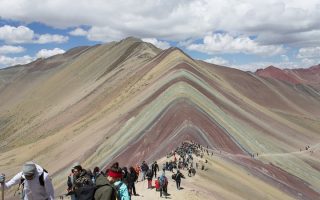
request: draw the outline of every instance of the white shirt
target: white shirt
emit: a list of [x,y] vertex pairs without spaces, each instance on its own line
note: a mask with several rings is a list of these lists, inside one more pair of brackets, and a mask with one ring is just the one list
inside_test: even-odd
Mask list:
[[[24,190],[23,188],[24,196],[24,200],[53,200],[54,198],[54,191],[52,183],[50,178],[47,173],[43,171],[43,168],[36,164],[37,172],[32,180],[27,180],[24,176],[22,172],[20,172],[17,174],[10,180],[4,184],[6,189],[21,182],[21,176],[24,180]],[[44,174],[44,186],[41,185],[39,181],[39,177],[43,172]]]

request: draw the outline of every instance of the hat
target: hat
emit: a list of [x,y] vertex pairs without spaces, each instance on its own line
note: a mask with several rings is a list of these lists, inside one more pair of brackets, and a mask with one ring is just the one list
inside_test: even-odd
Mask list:
[[30,176],[30,175],[34,175],[36,171],[36,167],[35,163],[31,162],[27,162],[23,165],[22,169],[23,175]]
[[118,172],[111,169],[109,169],[108,172],[108,176],[112,177],[113,178],[122,178],[122,172],[120,171]]

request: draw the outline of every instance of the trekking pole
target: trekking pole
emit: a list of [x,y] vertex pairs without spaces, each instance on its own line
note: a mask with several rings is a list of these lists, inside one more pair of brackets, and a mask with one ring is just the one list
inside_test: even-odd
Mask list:
[[2,183],[2,186],[1,191],[2,189],[1,193],[3,194],[1,194],[2,198],[2,200],[4,200],[4,191],[5,183]]

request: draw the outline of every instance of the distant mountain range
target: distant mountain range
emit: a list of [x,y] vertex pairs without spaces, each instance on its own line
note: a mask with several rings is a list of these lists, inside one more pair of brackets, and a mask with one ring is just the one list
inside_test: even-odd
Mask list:
[[[72,49],[64,54],[37,60],[31,63],[0,70],[0,170],[12,175],[21,168],[21,164],[28,160],[34,160],[44,166],[52,175],[57,192],[63,192],[65,188],[66,176],[74,163],[81,163],[84,167],[107,166],[115,160],[126,166],[141,163],[144,159],[149,163],[162,157],[186,140],[198,142],[221,155],[214,158],[212,179],[209,174],[207,178],[213,187],[204,187],[207,193],[221,199],[318,199],[320,195],[320,151],[320,65],[306,69],[281,70],[272,66],[254,73],[247,72],[194,60],[178,48],[170,48],[163,51],[149,43],[130,37],[121,41],[89,47],[80,47]],[[305,146],[311,147],[306,151]],[[250,176],[250,181],[245,177]]]

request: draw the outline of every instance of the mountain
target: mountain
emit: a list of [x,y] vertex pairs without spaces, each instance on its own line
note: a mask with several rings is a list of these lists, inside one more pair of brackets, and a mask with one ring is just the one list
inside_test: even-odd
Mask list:
[[[121,41],[90,47],[80,47],[50,58],[36,61],[31,64],[0,70],[0,158],[2,162],[0,169],[10,176],[20,169],[23,162],[33,160],[42,165],[51,173],[57,193],[62,193],[65,189],[66,177],[74,163],[81,163],[84,167],[108,166],[116,160],[123,166],[135,165],[145,160],[149,163],[155,160],[161,159],[184,141],[195,141],[215,152],[215,156],[207,158],[211,167],[207,172],[200,172],[194,186],[190,185],[190,198],[199,199],[207,198],[224,199],[316,199],[320,196],[320,154],[319,149],[320,133],[320,95],[317,85],[320,81],[315,74],[301,72],[293,79],[291,75],[279,80],[283,73],[273,67],[263,72],[251,73],[194,60],[178,48],[172,48],[161,50],[152,45],[135,38],[127,38]],[[203,190],[201,194],[191,192],[197,189]],[[305,80],[296,83],[297,78]],[[307,152],[305,146],[310,146]]]
[[273,66],[270,66],[264,69],[260,69],[255,72],[255,74],[259,76],[268,78],[272,78],[292,84],[303,84],[312,86],[318,90],[319,92],[320,88],[319,82],[320,74],[320,63],[319,65],[313,66],[309,68],[305,69],[286,69],[282,70]]

